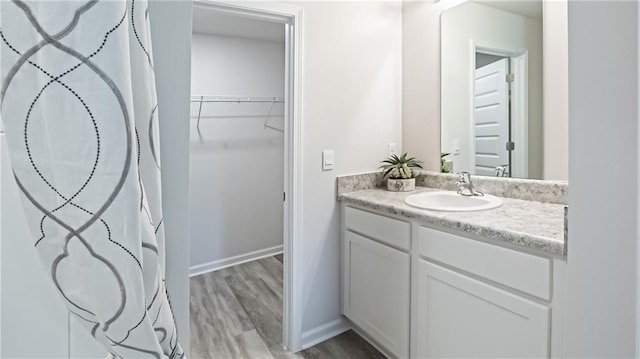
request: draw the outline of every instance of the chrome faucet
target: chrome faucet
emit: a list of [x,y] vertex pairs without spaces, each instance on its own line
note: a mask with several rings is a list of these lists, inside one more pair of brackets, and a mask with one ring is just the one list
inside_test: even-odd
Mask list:
[[504,164],[506,165],[500,165],[495,167],[495,176],[498,177],[509,177],[509,164]]
[[471,180],[471,174],[468,172],[462,172],[458,174],[458,179],[455,184],[458,188],[457,193],[464,196],[485,196],[482,192],[476,190]]

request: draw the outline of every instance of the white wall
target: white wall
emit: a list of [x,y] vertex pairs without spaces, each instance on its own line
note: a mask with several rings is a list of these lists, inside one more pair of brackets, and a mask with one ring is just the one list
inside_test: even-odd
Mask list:
[[238,37],[218,36],[194,33],[192,43],[192,58],[191,87],[192,96],[207,95],[252,96],[284,96],[284,77],[285,63],[284,30],[282,42],[271,41]]
[[188,355],[189,350],[189,213],[189,116],[191,39],[192,33],[192,2],[188,0],[175,0],[171,1],[150,1],[149,6],[157,89],[160,130],[164,221],[166,244],[166,282],[178,328],[179,342]]
[[467,0],[440,0],[439,2],[403,0],[403,32],[402,39],[403,65],[402,69],[403,81],[402,107],[403,113],[403,150],[425,161],[424,168],[433,171],[440,171],[441,131],[440,111],[441,107],[440,84],[440,13]]
[[[304,289],[302,329],[307,331],[340,318],[340,272],[339,217],[334,178],[343,174],[375,170],[386,155],[388,142],[402,143],[402,19],[401,4],[382,2],[289,2],[304,8],[302,128],[303,132],[302,234],[300,259],[305,269],[300,273]],[[172,226],[167,223],[167,238],[176,238],[168,249],[168,277],[171,281],[172,297],[184,348],[188,330],[188,224],[188,133],[188,110],[191,28],[191,7],[188,1],[152,2],[152,27],[160,103],[164,105],[163,143],[167,144],[162,155],[165,174],[174,176],[175,183],[162,177],[166,187],[165,205],[176,206],[164,212],[173,218]],[[326,172],[321,171],[321,150],[332,147],[336,152],[335,171]]]
[[636,315],[638,279],[638,192],[639,180],[638,149],[638,3],[629,1],[569,1],[569,174],[571,185],[569,200],[568,287],[567,300],[566,357],[592,358],[637,357],[636,338],[638,332]]
[[567,0],[544,1],[543,12],[543,53],[551,55],[543,56],[543,83],[544,99],[543,122],[544,149],[543,172],[544,179],[555,180],[567,180],[569,167],[568,160],[569,155],[568,100],[568,27]]
[[442,109],[441,140],[443,152],[454,153],[454,141],[459,142],[460,154],[450,156],[456,171],[472,171],[475,165],[474,156],[474,139],[472,107],[473,102],[472,85],[472,69],[475,55],[470,47],[473,42],[477,46],[501,49],[518,54],[528,51],[528,174],[529,178],[542,178],[542,22],[473,2],[468,2],[448,11],[441,16],[442,96]]
[[[283,245],[284,137],[282,133],[263,127],[264,119],[270,107],[270,103],[254,104],[221,103],[204,105],[203,110],[205,117],[201,122],[199,135],[196,128],[196,116],[191,119],[190,172],[191,253],[190,264],[193,269],[219,265],[222,260]],[[192,66],[191,83],[192,95],[213,95],[271,97],[284,97],[284,82],[285,53],[284,42],[276,42],[243,38],[194,34],[192,46]],[[283,104],[275,104],[268,124],[283,129]],[[213,115],[220,116],[254,116],[241,118],[206,118]],[[192,106],[192,116],[198,110]]]
[[[302,230],[300,259],[304,269],[301,273],[303,286],[303,331],[308,331],[340,317],[340,261],[339,208],[336,198],[336,176],[352,173],[375,170],[387,154],[387,143],[394,142],[401,146],[402,52],[402,21],[401,4],[394,2],[367,1],[363,2],[289,2],[304,8],[302,130],[302,163]],[[323,149],[335,149],[335,171],[321,171],[321,153]]]
[[[302,230],[300,259],[304,267],[301,281],[304,285],[302,331],[309,331],[340,317],[340,280],[339,211],[336,199],[335,176],[351,173],[375,170],[387,153],[387,142],[402,144],[402,15],[400,3],[382,2],[288,2],[304,8],[302,129],[303,133],[302,144]],[[188,87],[190,50],[191,13],[184,8],[183,2],[155,2],[156,18],[151,20],[155,28],[154,49],[156,57],[165,55],[165,59],[156,63],[156,71],[164,73],[159,77],[158,90],[166,108],[173,108],[174,119],[185,119]],[[173,225],[188,233],[188,202],[188,181],[184,177],[189,167],[184,163],[188,157],[188,121],[166,119],[163,131],[173,134],[172,144],[177,152],[163,156],[163,165],[171,164],[178,183],[169,186],[171,201],[164,203],[179,205],[170,212],[184,211],[183,215],[176,215]],[[183,339],[186,330],[180,326],[188,316],[188,247],[185,242],[175,241],[176,246],[169,252],[168,263],[174,263],[171,278],[184,282],[177,291],[182,301],[176,310]],[[332,147],[336,152],[335,171],[326,172],[321,171],[321,150]],[[171,23],[163,30],[155,30],[162,27],[162,22]]]
[[[440,86],[440,13],[467,1],[465,0],[442,0],[437,2],[404,0],[403,5],[403,138],[404,150],[424,159],[426,169],[440,171],[439,157],[441,137],[440,110],[441,105]],[[566,113],[567,101],[566,93],[559,87],[543,93],[544,113],[555,113],[550,126],[546,121],[544,125],[555,135],[550,142],[544,141],[544,155],[553,158],[545,169],[545,179],[567,179],[566,174],[561,172],[567,168],[567,135],[558,132],[567,127],[568,116]],[[566,45],[562,43],[562,24],[566,24],[566,12],[562,16],[562,5],[557,2],[566,4],[566,0],[544,0],[544,12],[543,29],[547,26],[546,17],[550,17],[550,30],[547,35],[552,36],[557,29],[557,38],[549,44],[544,44],[545,58],[560,59],[567,57]],[[559,63],[550,66],[552,73],[547,75],[547,69],[543,67],[543,79],[553,76],[560,86],[567,78]]]

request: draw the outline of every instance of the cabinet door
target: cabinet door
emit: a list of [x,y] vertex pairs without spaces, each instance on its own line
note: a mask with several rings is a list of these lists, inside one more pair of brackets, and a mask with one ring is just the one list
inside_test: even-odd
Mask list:
[[415,358],[465,357],[470,358],[486,357],[495,358],[543,358],[549,356],[550,314],[549,308],[505,291],[420,259],[418,266],[416,314],[413,319],[417,321],[412,338]]
[[409,283],[410,255],[349,231],[345,231],[345,238],[346,250],[345,273],[344,314],[358,326],[393,355],[404,358],[408,357],[409,339]]

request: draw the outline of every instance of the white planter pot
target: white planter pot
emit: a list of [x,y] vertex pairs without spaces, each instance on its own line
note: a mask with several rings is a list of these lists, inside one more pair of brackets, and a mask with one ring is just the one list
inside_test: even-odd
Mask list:
[[387,188],[389,191],[402,192],[407,192],[415,190],[415,178],[410,179],[387,179]]

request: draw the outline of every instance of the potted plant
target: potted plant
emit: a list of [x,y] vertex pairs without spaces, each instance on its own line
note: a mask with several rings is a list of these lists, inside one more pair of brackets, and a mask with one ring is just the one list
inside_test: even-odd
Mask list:
[[448,160],[444,158],[452,154],[450,153],[446,153],[442,152],[440,157],[441,159],[441,173],[452,173],[453,171],[453,163],[452,161],[448,161]]
[[415,179],[416,175],[415,168],[422,168],[422,162],[412,157],[408,157],[406,152],[399,157],[395,154],[382,161],[383,165],[379,167],[382,169],[383,174],[387,179],[387,189],[391,191],[402,192],[411,191],[415,189]]

